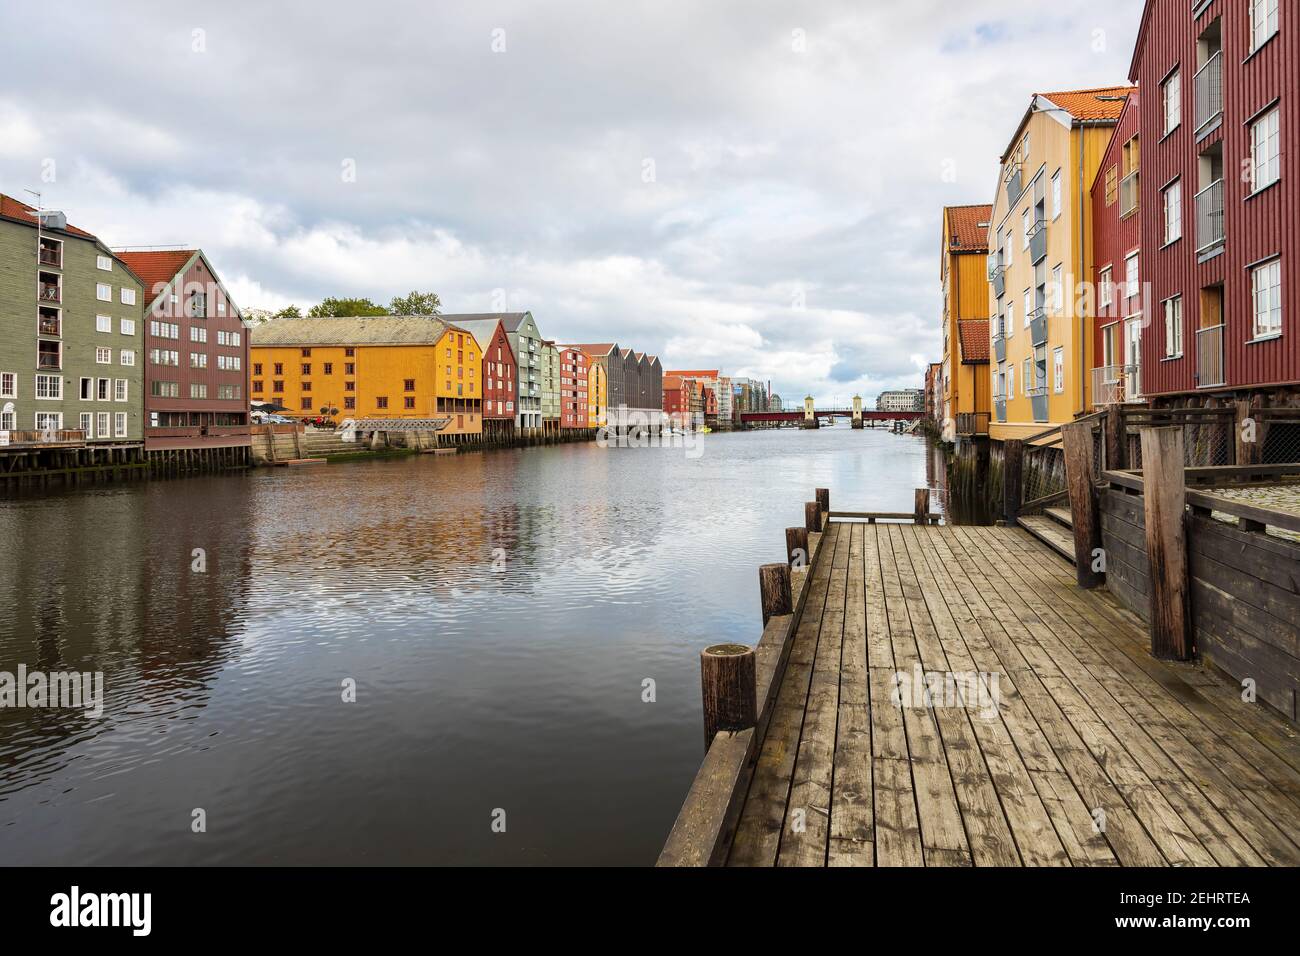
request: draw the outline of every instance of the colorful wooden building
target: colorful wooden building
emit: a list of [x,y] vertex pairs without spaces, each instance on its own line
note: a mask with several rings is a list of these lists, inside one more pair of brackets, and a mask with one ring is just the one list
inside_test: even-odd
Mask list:
[[560,407],[560,423],[562,429],[583,429],[592,427],[589,423],[590,370],[587,355],[579,348],[565,345],[559,347]]
[[[989,348],[990,337],[988,317],[990,308],[989,281],[987,262],[992,205],[947,206],[943,211],[942,253],[941,257],[943,352],[938,372],[931,376],[934,387],[935,421],[945,439],[951,441],[959,435],[973,435],[972,429],[983,428],[986,432],[990,401]],[[969,413],[984,413],[978,419]]]
[[517,371],[515,353],[510,342],[510,337],[499,317],[479,314],[452,314],[439,316],[443,321],[464,329],[473,335],[482,355],[482,367],[480,375],[483,393],[483,432],[486,440],[503,442],[515,439],[515,428],[517,393]]

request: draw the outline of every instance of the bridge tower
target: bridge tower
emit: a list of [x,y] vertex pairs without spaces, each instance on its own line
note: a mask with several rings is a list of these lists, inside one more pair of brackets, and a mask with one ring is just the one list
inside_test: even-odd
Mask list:
[[861,430],[864,426],[862,411],[862,397],[858,394],[854,394],[852,401],[852,409],[851,428]]
[[802,423],[802,428],[815,429],[819,428],[819,422],[816,416],[815,407],[815,400],[810,394],[804,398],[804,419]]

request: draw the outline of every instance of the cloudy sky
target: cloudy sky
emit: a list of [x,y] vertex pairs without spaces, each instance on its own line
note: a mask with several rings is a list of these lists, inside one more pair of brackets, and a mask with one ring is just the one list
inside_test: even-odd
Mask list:
[[764,0],[569,2],[137,2],[36,4],[4,0],[0,35],[0,191],[23,198],[26,186],[113,245],[185,244],[204,247],[242,307],[308,306],[328,295],[388,298],[415,289],[437,291],[447,312],[529,309],[545,335],[563,341],[608,341],[659,353],[670,367],[714,367],[771,381],[778,394],[830,398],[920,384],[924,362],[938,358],[940,210],[943,205],[991,201],[998,159],[1033,92],[1123,83],[1141,10],[1140,0],[935,0],[777,3]]

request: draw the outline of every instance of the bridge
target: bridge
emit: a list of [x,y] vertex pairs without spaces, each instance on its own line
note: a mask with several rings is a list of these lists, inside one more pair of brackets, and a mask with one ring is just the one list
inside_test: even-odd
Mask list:
[[[784,422],[795,423],[804,421],[805,414],[803,410],[792,411],[740,413],[740,423],[779,423]],[[923,416],[923,412],[907,411],[875,411],[863,410],[861,416],[864,421],[911,421],[919,419]],[[817,419],[840,417],[852,418],[853,414],[852,410],[824,410],[818,409],[813,413]]]

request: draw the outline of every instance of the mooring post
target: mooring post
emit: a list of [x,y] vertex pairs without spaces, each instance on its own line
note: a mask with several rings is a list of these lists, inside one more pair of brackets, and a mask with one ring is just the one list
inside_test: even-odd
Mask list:
[[806,528],[809,532],[820,533],[822,530],[821,511],[817,501],[805,503],[805,524]]
[[1003,515],[1005,523],[1009,526],[1016,526],[1019,514],[1022,491],[1022,471],[1024,442],[1020,439],[1008,439],[1003,442],[1003,480],[1004,490]]
[[917,488],[914,494],[914,522],[917,524],[927,524],[929,519],[930,491],[928,488]]
[[1189,638],[1189,590],[1187,568],[1183,431],[1181,427],[1146,427],[1141,429],[1145,534],[1149,571],[1149,625],[1153,657],[1184,661],[1192,656],[1192,644]]
[[830,509],[829,489],[819,488],[815,490],[815,498],[822,512],[828,514]]
[[787,563],[773,563],[759,566],[759,578],[763,625],[766,626],[771,617],[779,615],[792,613],[792,590],[790,568]]
[[1261,459],[1260,452],[1264,437],[1263,430],[1253,416],[1249,398],[1237,400],[1234,404],[1233,430],[1234,428],[1233,445],[1236,465],[1250,465],[1259,463]]
[[785,535],[788,564],[791,568],[807,567],[810,562],[808,529],[804,527],[792,527],[786,529]]
[[1096,485],[1093,464],[1093,442],[1091,425],[1087,423],[1070,423],[1062,426],[1061,434],[1074,540],[1074,549],[1077,583],[1082,588],[1093,588],[1105,582],[1104,573],[1095,569],[1096,557],[1101,551],[1101,540]]
[[701,651],[701,673],[705,744],[706,753],[718,731],[738,731],[754,727],[757,721],[756,680],[756,660],[753,648],[740,644],[718,644]]

